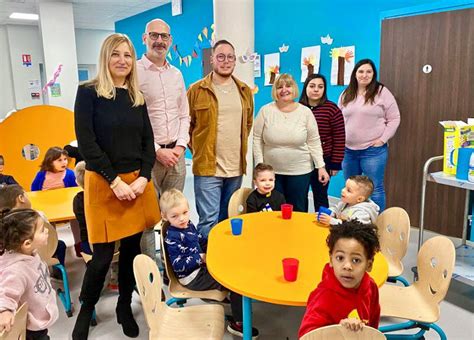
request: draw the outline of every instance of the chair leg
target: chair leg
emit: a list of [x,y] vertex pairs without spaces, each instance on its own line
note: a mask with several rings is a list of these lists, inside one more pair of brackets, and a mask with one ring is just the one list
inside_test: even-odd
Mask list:
[[441,340],[447,340],[447,337],[443,330],[437,324],[433,323],[429,324],[423,324],[426,326],[432,329],[436,332],[437,332],[440,337]]
[[392,276],[394,277],[389,277],[387,278],[387,282],[396,283],[397,281],[400,282],[406,287],[410,285],[408,281],[402,276]]
[[180,307],[184,307],[183,306],[187,301],[187,299],[177,298],[176,298],[173,297],[166,301],[166,303],[169,307],[170,306],[175,303]]
[[68,317],[72,317],[73,316],[71,299],[70,294],[69,284],[68,280],[67,273],[63,265],[59,264],[52,266],[56,268],[61,271],[62,276],[63,280],[63,285],[64,291],[59,288],[58,290],[58,294],[62,303],[63,303],[66,313]]
[[[378,329],[385,335],[387,339],[391,340],[414,339],[424,339],[424,333],[429,329],[429,325],[420,323],[413,321],[408,321],[402,323],[382,326]],[[403,330],[413,329],[416,328],[421,328],[418,332],[414,334],[386,334],[392,332]]]

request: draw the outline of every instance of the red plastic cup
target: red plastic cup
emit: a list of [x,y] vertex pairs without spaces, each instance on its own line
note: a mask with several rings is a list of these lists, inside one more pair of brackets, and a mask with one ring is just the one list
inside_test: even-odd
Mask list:
[[285,219],[291,219],[292,216],[293,206],[292,204],[282,204],[281,206],[282,218]]
[[298,272],[299,260],[295,258],[284,258],[282,261],[283,267],[284,279],[287,281],[292,282],[296,281]]

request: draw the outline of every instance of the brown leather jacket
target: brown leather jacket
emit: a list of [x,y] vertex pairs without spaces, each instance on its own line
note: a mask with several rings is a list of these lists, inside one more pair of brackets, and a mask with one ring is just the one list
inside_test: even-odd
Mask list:
[[[212,87],[212,71],[210,74],[190,86],[187,93],[189,104],[191,120],[190,125],[190,138],[189,147],[193,155],[193,174],[199,176],[214,176],[216,172],[216,147],[217,129],[218,107],[217,98]],[[253,123],[253,116],[254,110],[253,95],[249,87],[244,83],[232,76],[238,88],[240,94],[242,105],[241,144],[241,151],[240,155],[243,172],[245,173],[246,167],[246,157],[248,140],[248,136]]]

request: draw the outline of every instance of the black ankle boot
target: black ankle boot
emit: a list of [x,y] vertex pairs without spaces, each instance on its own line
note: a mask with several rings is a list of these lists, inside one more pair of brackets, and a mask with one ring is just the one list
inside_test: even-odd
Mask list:
[[73,330],[72,337],[73,340],[88,340],[89,326],[90,325],[93,313],[93,308],[86,308],[83,306],[81,306],[81,309],[77,317],[75,325]]
[[123,333],[127,336],[133,338],[138,337],[139,333],[139,328],[133,316],[132,311],[130,304],[125,304],[119,303],[116,308],[117,322],[122,325]]

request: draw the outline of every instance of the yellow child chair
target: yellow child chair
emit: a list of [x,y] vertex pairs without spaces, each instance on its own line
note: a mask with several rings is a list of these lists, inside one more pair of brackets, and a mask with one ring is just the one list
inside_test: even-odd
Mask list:
[[150,329],[149,336],[149,340],[170,339],[185,339],[189,340],[222,339],[224,335],[224,310],[222,306],[217,304],[183,307],[185,308],[172,308],[166,305],[161,298],[162,278],[155,262],[146,255],[141,254],[135,257],[133,266],[137,286],[140,296],[147,324]]
[[228,217],[234,217],[246,213],[246,201],[248,197],[253,190],[254,189],[248,188],[241,188],[239,189],[233,193],[229,201],[228,212]]
[[167,229],[166,223],[161,223],[161,249],[164,261],[164,265],[167,275],[169,279],[169,291],[172,298],[165,303],[169,306],[175,303],[181,306],[185,303],[187,299],[193,298],[208,299],[208,300],[223,301],[229,293],[226,290],[222,291],[215,289],[214,290],[198,291],[191,290],[183,286],[179,281],[174,272],[166,251],[164,241],[166,237]]
[[404,268],[402,260],[406,253],[408,248],[410,232],[410,219],[406,211],[402,208],[396,207],[392,207],[382,212],[378,217],[376,223],[378,230],[380,239],[381,251],[387,260],[389,266],[388,281],[394,283],[398,281],[402,282],[404,286],[409,286],[408,282],[402,275]]
[[28,306],[25,301],[18,309],[15,314],[14,323],[10,331],[6,332],[4,331],[0,332],[0,340],[26,340],[26,334],[27,316]]
[[72,308],[68,278],[67,273],[64,266],[60,263],[58,259],[53,256],[57,248],[58,242],[58,237],[56,229],[52,226],[49,222],[45,221],[45,225],[48,229],[48,241],[46,247],[37,250],[40,256],[46,263],[50,267],[57,268],[61,273],[62,278],[63,282],[63,286],[64,290],[58,287],[57,291],[58,295],[65,309],[66,313],[68,317],[72,317],[73,313]]
[[446,236],[436,236],[426,241],[422,246],[417,256],[418,278],[411,286],[405,287],[393,285],[384,285],[379,289],[380,295],[381,315],[409,320],[403,323],[379,327],[383,333],[416,328],[421,328],[417,334],[385,334],[388,339],[399,339],[406,338],[413,339],[422,338],[426,330],[432,329],[436,331],[442,340],[448,339],[443,331],[435,322],[439,319],[440,311],[439,304],[447,294],[455,263],[455,249],[453,244]]
[[316,329],[304,335],[300,340],[383,340],[387,338],[378,330],[368,326],[364,326],[362,330],[355,332],[348,329],[340,325],[331,325]]

